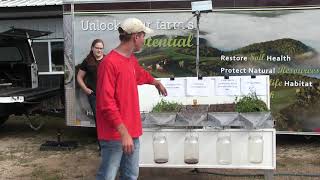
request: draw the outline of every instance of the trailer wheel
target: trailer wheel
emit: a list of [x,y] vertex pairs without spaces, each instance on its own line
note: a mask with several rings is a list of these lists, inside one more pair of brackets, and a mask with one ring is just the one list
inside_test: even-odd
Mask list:
[[41,129],[43,127],[44,123],[43,117],[41,117],[38,115],[26,115],[29,127],[35,131],[37,131]]
[[3,123],[4,124],[7,120],[9,116],[1,116],[0,119],[0,125],[1,127]]

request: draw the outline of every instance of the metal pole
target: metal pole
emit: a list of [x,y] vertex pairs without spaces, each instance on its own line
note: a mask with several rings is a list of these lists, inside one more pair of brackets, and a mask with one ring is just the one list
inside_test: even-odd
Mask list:
[[197,45],[196,56],[196,72],[198,78],[199,76],[199,30],[200,32],[199,28],[200,12],[201,11],[196,11],[197,21],[197,43],[196,47]]

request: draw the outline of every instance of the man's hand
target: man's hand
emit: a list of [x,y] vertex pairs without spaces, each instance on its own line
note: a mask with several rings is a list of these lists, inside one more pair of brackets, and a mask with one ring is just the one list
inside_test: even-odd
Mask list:
[[123,150],[125,154],[132,154],[134,150],[134,146],[132,138],[129,134],[127,134],[121,137],[122,145]]
[[167,96],[167,91],[165,87],[164,87],[160,81],[156,80],[153,80],[155,81],[151,84],[155,85],[155,86],[158,90],[160,95]]
[[132,137],[131,137],[126,128],[124,125],[125,124],[120,124],[117,128],[117,129],[121,136],[121,141],[123,150],[125,154],[132,154],[134,150],[134,146]]

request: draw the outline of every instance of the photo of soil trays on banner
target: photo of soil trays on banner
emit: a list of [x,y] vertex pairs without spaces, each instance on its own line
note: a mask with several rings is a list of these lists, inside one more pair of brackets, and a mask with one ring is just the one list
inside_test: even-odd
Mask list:
[[[318,17],[320,17],[320,9],[309,9],[293,10],[277,9],[279,10],[249,11],[226,11],[205,13],[201,14],[200,25],[200,63],[199,72],[202,76],[245,75],[253,75],[266,74],[270,75],[270,84],[271,112],[276,121],[276,127],[278,131],[312,132],[320,131],[320,89],[319,84],[320,72],[320,25]],[[189,77],[196,76],[196,20],[191,12],[173,12],[169,12],[113,14],[109,13],[91,14],[75,14],[74,35],[75,39],[74,48],[74,56],[76,68],[83,60],[89,51],[91,42],[97,38],[101,38],[105,45],[104,54],[117,46],[119,42],[117,29],[121,21],[129,17],[139,18],[156,32],[146,36],[144,49],[136,54],[141,65],[155,77]],[[76,94],[78,102],[77,117],[86,116],[87,120],[94,123],[90,111],[90,107],[83,93],[77,87]]]

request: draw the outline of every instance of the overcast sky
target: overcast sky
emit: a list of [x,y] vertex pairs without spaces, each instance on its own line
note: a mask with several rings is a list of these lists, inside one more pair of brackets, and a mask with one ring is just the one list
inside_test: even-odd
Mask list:
[[201,20],[200,29],[210,33],[204,36],[208,40],[209,40],[214,47],[225,50],[235,49],[241,47],[254,43],[283,38],[290,38],[298,40],[314,48],[320,53],[320,10],[297,10],[288,12],[285,14],[273,17],[265,17],[275,13],[271,11],[265,12],[266,16],[260,17],[252,15],[240,14],[236,14],[214,13],[214,15],[203,15]]

